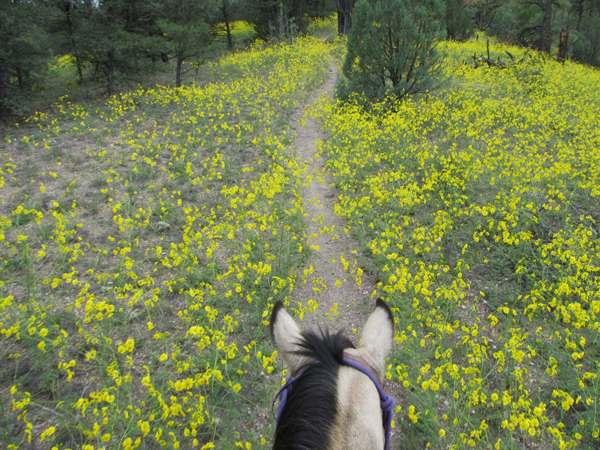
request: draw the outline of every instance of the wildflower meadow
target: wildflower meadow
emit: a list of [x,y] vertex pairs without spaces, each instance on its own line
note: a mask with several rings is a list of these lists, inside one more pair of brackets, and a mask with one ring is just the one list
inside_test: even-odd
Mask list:
[[379,295],[391,302],[397,322],[396,349],[388,367],[388,378],[400,382],[396,424],[403,448],[579,448],[592,449],[600,446],[600,238],[600,171],[600,71],[567,62],[563,65],[514,47],[492,45],[494,59],[508,53],[520,64],[475,68],[471,55],[485,53],[485,42],[439,44],[445,54],[445,87],[396,104],[383,103],[367,110],[358,97],[345,104],[329,102],[318,112],[330,137],[321,148],[340,193],[335,213],[347,219],[346,231],[360,242],[364,258],[377,274]]
[[270,306],[279,299],[289,300],[296,279],[295,270],[307,253],[299,196],[302,171],[290,152],[289,116],[304,93],[321,83],[328,69],[329,49],[325,42],[308,36],[292,44],[255,44],[251,49],[225,57],[206,68],[213,81],[201,87],[143,89],[111,97],[101,107],[75,104],[64,98],[51,113],[39,113],[18,126],[2,145],[1,290],[0,312],[1,364],[0,440],[9,448],[232,448],[264,445],[271,431],[257,430],[256,423],[270,424],[271,416],[258,420],[253,409],[265,410],[280,380],[273,374],[275,357],[265,332]]
[[[282,299],[298,319],[308,320],[318,305],[297,303],[293,293],[301,283],[314,283],[316,293],[327,288],[302,267],[311,254],[304,217],[303,187],[309,175],[292,150],[291,116],[342,60],[345,42],[305,36],[288,42],[256,44],[202,66],[203,82],[175,89],[161,85],[111,96],[100,102],[71,102],[68,97],[12,127],[0,145],[0,444],[6,449],[269,449],[275,424],[271,406],[284,369],[268,339],[268,316],[273,303]],[[495,57],[508,53],[522,62],[501,67],[474,67],[471,56],[486,49],[483,41],[443,42],[444,76],[436,90],[397,102],[366,107],[358,96],[342,103],[328,95],[307,111],[319,119],[328,138],[318,143],[318,154],[327,161],[325,174],[338,190],[335,212],[347,224],[342,232],[355,240],[362,268],[351,269],[358,285],[363,271],[378,281],[375,296],[390,303],[396,319],[396,342],[386,370],[397,402],[394,430],[400,448],[466,449],[597,448],[600,444],[600,208],[600,71],[573,63],[558,64],[521,49],[492,44]]]

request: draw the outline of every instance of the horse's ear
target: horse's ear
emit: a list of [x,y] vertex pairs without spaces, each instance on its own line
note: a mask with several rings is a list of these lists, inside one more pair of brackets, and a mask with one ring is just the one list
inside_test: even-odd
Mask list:
[[375,309],[365,324],[362,334],[362,342],[361,349],[364,349],[371,357],[376,366],[374,367],[381,376],[384,371],[384,362],[386,358],[391,350],[394,337],[394,320],[392,312],[386,303],[382,300],[378,298]]
[[292,376],[307,363],[307,358],[296,353],[300,348],[298,343],[302,341],[301,331],[298,325],[290,315],[283,307],[283,303],[279,300],[273,307],[270,320],[270,328],[271,338],[275,347],[284,360],[287,368]]

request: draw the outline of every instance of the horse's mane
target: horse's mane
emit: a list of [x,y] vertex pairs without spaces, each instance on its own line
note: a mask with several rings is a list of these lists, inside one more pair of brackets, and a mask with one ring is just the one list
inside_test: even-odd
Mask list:
[[344,348],[355,348],[352,343],[341,331],[331,334],[327,331],[316,333],[312,331],[303,331],[301,340],[298,344],[300,348],[297,353],[319,362],[308,367],[300,378],[294,384],[281,415],[279,425],[276,431],[273,450],[295,450],[324,449],[329,448],[331,435],[337,411],[337,379],[338,369],[342,362]]

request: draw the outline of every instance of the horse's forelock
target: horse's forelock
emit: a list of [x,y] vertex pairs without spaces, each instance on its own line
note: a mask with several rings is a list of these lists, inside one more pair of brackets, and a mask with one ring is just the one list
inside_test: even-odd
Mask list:
[[311,331],[304,331],[298,347],[297,353],[319,363],[308,367],[300,378],[296,381],[284,407],[275,436],[274,449],[279,450],[324,449],[330,447],[331,435],[335,422],[337,413],[337,379],[338,369],[343,359],[343,353],[345,349],[354,347],[350,340],[341,332],[331,334],[325,330],[318,333]]

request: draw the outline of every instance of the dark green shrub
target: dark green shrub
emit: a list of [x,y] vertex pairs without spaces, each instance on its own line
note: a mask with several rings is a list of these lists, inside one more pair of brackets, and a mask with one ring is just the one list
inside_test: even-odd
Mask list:
[[345,78],[337,92],[342,98],[353,92],[363,94],[368,100],[377,100],[389,95],[399,98],[429,89],[440,64],[440,58],[436,49],[436,42],[442,27],[443,15],[443,7],[439,0],[422,0],[418,1],[402,0],[360,0],[356,5],[353,16],[353,24],[348,35],[348,51],[343,67]]

